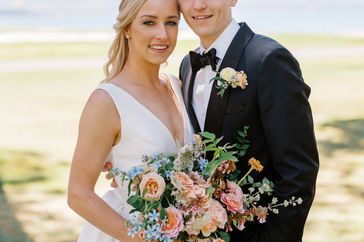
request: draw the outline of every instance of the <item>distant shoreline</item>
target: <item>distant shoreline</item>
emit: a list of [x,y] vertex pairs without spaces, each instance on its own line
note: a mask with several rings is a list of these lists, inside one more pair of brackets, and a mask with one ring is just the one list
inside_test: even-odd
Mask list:
[[[110,31],[102,31],[98,30],[92,31],[59,30],[42,30],[38,29],[30,30],[17,30],[1,29],[0,27],[0,44],[28,43],[39,43],[62,42],[112,42],[114,35],[114,33]],[[321,34],[315,33],[262,33],[268,35],[297,35],[328,36],[339,36],[351,38],[364,38],[364,30],[363,32],[341,33],[336,34],[326,33]],[[192,31],[182,30],[179,34],[179,40],[192,40],[197,39],[196,35]]]

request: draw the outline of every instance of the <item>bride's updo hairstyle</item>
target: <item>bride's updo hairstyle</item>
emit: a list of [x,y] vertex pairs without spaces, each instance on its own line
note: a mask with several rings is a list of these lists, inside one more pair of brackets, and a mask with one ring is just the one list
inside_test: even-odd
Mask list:
[[128,47],[128,36],[125,35],[125,31],[136,17],[138,12],[146,1],[147,0],[122,0],[119,7],[119,13],[117,17],[117,21],[114,27],[115,33],[116,31],[116,36],[109,50],[108,56],[110,58],[104,67],[104,70],[106,77],[104,81],[105,83],[120,73],[126,62],[129,50]]

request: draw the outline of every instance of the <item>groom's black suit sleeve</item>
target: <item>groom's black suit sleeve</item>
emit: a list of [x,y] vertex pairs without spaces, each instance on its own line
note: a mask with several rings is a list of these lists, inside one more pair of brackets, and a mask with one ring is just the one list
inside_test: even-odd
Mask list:
[[315,192],[315,185],[318,168],[318,157],[313,128],[313,124],[310,106],[308,100],[310,89],[303,81],[299,65],[293,56],[284,47],[278,47],[270,51],[263,56],[259,77],[259,82],[257,90],[260,118],[267,146],[271,159],[272,170],[274,171],[275,195],[281,201],[288,199],[292,196],[303,198],[304,203],[296,207],[281,207],[279,215],[269,215],[267,223],[263,225],[257,241],[262,242],[292,242],[301,241],[304,226]]

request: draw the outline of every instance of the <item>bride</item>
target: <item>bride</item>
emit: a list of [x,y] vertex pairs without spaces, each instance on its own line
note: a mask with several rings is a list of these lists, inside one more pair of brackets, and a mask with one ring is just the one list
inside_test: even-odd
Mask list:
[[94,192],[94,187],[106,160],[112,160],[112,166],[124,171],[141,163],[141,156],[145,154],[150,155],[161,153],[176,153],[179,147],[192,139],[192,131],[183,102],[179,81],[175,77],[159,74],[160,64],[164,63],[173,51],[176,44],[179,19],[179,12],[177,0],[125,0],[121,3],[115,27],[116,36],[109,52],[109,60],[105,67],[106,79],[91,95],[82,113],[80,121],[78,139],[73,158],[69,181],[68,200],[69,206],[89,222],[82,228],[78,242],[121,242],[143,241],[137,237],[132,238],[128,236],[128,230],[124,225],[131,207],[126,203],[127,197],[127,187],[119,182],[117,188],[109,191],[101,198]]

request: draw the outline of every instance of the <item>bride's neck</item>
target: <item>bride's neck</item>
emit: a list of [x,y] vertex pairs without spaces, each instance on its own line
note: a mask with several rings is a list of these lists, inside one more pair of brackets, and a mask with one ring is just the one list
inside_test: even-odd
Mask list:
[[159,74],[160,65],[151,63],[146,61],[138,61],[138,60],[134,58],[130,58],[125,64],[125,65],[123,69],[122,74],[131,84],[143,86],[152,88],[156,87],[161,84],[160,83]]

